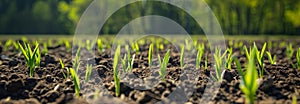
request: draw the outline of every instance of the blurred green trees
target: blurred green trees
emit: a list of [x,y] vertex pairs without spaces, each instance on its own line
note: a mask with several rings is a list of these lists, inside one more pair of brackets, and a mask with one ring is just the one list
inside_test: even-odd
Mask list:
[[[205,0],[213,11],[218,19],[225,34],[292,34],[296,35],[300,33],[300,0],[221,0]],[[73,34],[77,23],[81,15],[91,2],[93,0],[0,0],[0,34]],[[145,3],[137,2],[125,7],[114,14],[112,16],[106,23],[100,33],[103,34],[115,34],[126,24],[132,20],[141,16],[153,14],[160,15],[170,18],[182,25],[189,33],[198,34],[204,34],[201,29],[188,14],[177,8],[168,4],[157,2],[149,2]],[[199,10],[195,10],[196,13]],[[113,24],[119,24],[117,26]],[[149,9],[144,9],[146,7]]]

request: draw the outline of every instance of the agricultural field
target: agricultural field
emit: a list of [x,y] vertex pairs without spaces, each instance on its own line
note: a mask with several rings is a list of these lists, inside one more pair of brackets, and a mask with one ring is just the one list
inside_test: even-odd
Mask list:
[[[219,47],[210,47],[208,40],[204,38],[206,36],[192,36],[193,42],[184,41],[183,44],[172,44],[177,42],[177,40],[165,40],[159,37],[149,37],[143,38],[135,42],[130,42],[124,41],[123,44],[114,46],[112,41],[115,36],[106,36],[99,38],[93,42],[89,40],[74,43],[69,37],[50,38],[23,37],[1,38],[0,47],[0,103],[30,104],[49,103],[75,103],[82,104],[90,102],[88,99],[96,99],[95,102],[108,103],[148,103],[152,104],[163,100],[167,103],[179,103],[168,100],[168,96],[178,88],[179,84],[187,85],[191,85],[193,91],[186,100],[187,104],[196,104],[204,102],[201,98],[206,88],[212,81],[220,84],[218,90],[211,89],[210,92],[218,91],[215,96],[211,101],[217,104],[242,104],[246,103],[251,104],[271,104],[275,103],[282,104],[299,104],[300,100],[300,44],[299,37],[286,37],[282,38],[278,37],[274,38],[270,36],[225,36],[226,50]],[[142,79],[146,85],[152,85],[151,87],[145,86],[139,82]],[[180,80],[185,77],[193,79],[188,81]],[[194,70],[193,72],[185,71],[190,69]],[[139,89],[131,87],[132,86],[139,87]]]

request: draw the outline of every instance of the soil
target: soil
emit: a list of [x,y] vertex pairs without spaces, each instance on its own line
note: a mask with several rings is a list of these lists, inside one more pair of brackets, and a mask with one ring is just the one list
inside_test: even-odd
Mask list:
[[[96,74],[91,76],[92,80],[88,83],[84,83],[81,97],[75,97],[74,85],[72,79],[63,77],[63,73],[67,73],[67,69],[60,68],[59,57],[65,63],[65,67],[72,68],[72,53],[63,45],[48,46],[48,54],[42,56],[40,67],[36,68],[33,77],[29,77],[29,71],[24,58],[21,52],[17,50],[12,46],[7,49],[9,50],[4,50],[4,46],[0,46],[0,103],[24,104],[57,103],[73,103],[84,104],[88,102],[85,98],[93,98],[95,94],[84,95],[97,90],[95,89],[85,89],[91,87],[97,86],[90,83],[96,83],[103,86],[104,91],[100,88],[98,98],[94,103],[146,103],[152,104],[165,99],[167,103],[179,103],[177,102],[172,102],[166,98],[178,88],[179,83],[189,85],[193,85],[193,93],[187,99],[186,103],[190,104],[207,103],[201,100],[207,85],[211,84],[208,79],[210,79],[210,73],[213,72],[212,68],[212,54],[207,50],[204,55],[208,55],[208,68],[204,69],[204,57],[201,61],[201,67],[190,75],[182,76],[187,73],[183,70],[195,69],[194,63],[193,59],[185,58],[185,68],[180,68],[180,53],[171,45],[165,45],[165,49],[155,53],[153,61],[157,61],[157,53],[164,55],[167,47],[172,49],[171,55],[167,69],[167,74],[164,81],[156,80],[160,77],[156,70],[159,69],[158,63],[154,63],[150,70],[148,63],[148,49],[149,43],[140,46],[140,52],[136,55],[133,66],[132,74],[128,74],[124,79],[121,79],[121,95],[115,98],[115,89],[114,85],[112,63],[113,65],[111,50],[107,49],[102,52],[96,52],[96,58],[88,58],[92,55],[86,49],[82,49],[82,64],[79,70],[85,70],[85,65],[89,63],[93,64],[93,68]],[[257,93],[257,103],[262,104],[286,104],[291,103],[292,95],[297,94],[298,102],[300,98],[299,94],[300,90],[300,70],[293,68],[290,64],[291,62],[296,63],[296,59],[294,56],[290,62],[285,55],[286,48],[279,45],[282,40],[278,41],[271,41],[274,47],[266,49],[277,56],[277,61],[275,65],[271,65],[268,60],[267,56],[265,56],[265,72]],[[223,80],[220,84],[217,95],[212,99],[213,103],[220,104],[226,104],[230,103],[237,104],[241,104],[245,103],[244,95],[239,88],[239,76],[235,65],[232,63],[232,69],[226,69]],[[241,53],[241,47],[233,47],[233,51],[235,56],[239,59],[244,69],[247,62],[244,54]],[[191,77],[195,80],[185,82],[179,79],[183,77]],[[263,41],[260,40],[255,42],[259,49],[263,46]],[[247,41],[243,41],[244,45],[251,46],[251,42]],[[299,47],[300,43],[295,41],[294,48]],[[152,86],[142,86],[141,79],[143,83]],[[190,57],[196,57],[192,53]],[[227,43],[228,47],[232,47]],[[138,89],[129,86],[137,87]],[[125,53],[126,50],[121,51]],[[198,42],[204,42],[200,40]]]

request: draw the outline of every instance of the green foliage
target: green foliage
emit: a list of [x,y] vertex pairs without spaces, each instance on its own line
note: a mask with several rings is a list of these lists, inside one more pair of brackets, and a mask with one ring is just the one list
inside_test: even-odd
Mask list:
[[87,63],[86,68],[85,81],[88,81],[90,78],[92,71],[93,67],[91,63],[90,65],[88,64]]
[[134,52],[138,53],[140,48],[139,47],[138,43],[136,42],[134,42],[134,44],[133,42],[131,46]]
[[93,47],[93,43],[95,43],[90,40],[86,40],[86,49],[90,52],[92,52]]
[[19,46],[17,42],[13,41],[13,45],[16,50],[19,50]]
[[192,46],[188,39],[185,39],[185,43],[187,51],[190,52],[192,48]]
[[64,73],[63,69],[65,69],[65,66],[64,63],[60,57],[59,60],[61,67],[61,71],[65,79],[69,77],[70,76],[69,73],[70,75],[69,71],[70,73],[69,68],[66,68],[67,70],[67,74]]
[[4,47],[4,51],[7,51],[12,44],[13,44],[13,40],[10,39],[6,41]]
[[[287,46],[286,47],[286,56],[290,62],[291,61],[292,61],[292,58],[294,53],[293,44],[291,43]],[[296,68],[296,65],[292,62],[291,63],[292,67],[295,68]]]
[[34,68],[39,66],[40,64],[40,58],[39,45],[37,41],[35,44],[35,46],[34,50],[32,50],[30,44],[27,44],[27,46],[25,42],[24,44],[24,48],[19,42],[18,44],[21,50],[23,55],[24,55],[26,61],[26,65],[29,67],[30,71],[29,73],[30,77],[32,77],[34,73]]
[[64,44],[68,52],[72,51],[71,50],[71,46],[69,41],[67,39],[66,41],[65,39]]
[[266,43],[265,42],[261,50],[262,51],[258,51],[258,49],[255,44],[254,42],[254,50],[256,50],[256,58],[258,62],[259,68],[259,74],[260,78],[262,78],[264,74],[264,55],[266,47]]
[[205,55],[205,59],[204,68],[207,69],[208,67],[208,55]]
[[198,47],[198,49],[196,61],[196,69],[199,69],[200,68],[200,64],[202,57],[204,53],[204,45],[202,42],[201,46]]
[[292,97],[292,104],[297,104],[297,95],[295,93]]
[[249,60],[247,69],[245,73],[242,70],[241,66],[239,62],[236,58],[234,60],[237,66],[238,71],[240,76],[240,88],[245,95],[246,97],[246,103],[250,104],[254,104],[256,95],[256,92],[258,88],[258,84],[257,81],[258,77],[258,73],[256,69],[255,60],[257,54],[256,53],[256,48],[252,49],[254,50],[251,50],[250,60]]
[[48,53],[48,48],[47,43],[43,43],[43,47],[42,54],[44,55]]
[[151,69],[152,64],[153,54],[154,46],[152,42],[149,47],[148,58],[149,69],[150,67]]
[[158,59],[160,64],[160,68],[159,75],[161,76],[162,80],[162,81],[166,81],[165,80],[166,71],[170,56],[170,50],[168,50],[164,57],[164,58],[162,61],[160,56],[158,53]]
[[220,48],[216,48],[216,51],[213,56],[214,56],[215,66],[214,64],[216,76],[212,75],[211,75],[213,79],[220,82],[222,81],[225,70],[222,70],[224,65],[223,60],[226,54],[226,51],[222,56],[221,51],[221,49]]
[[70,68],[70,73],[73,80],[75,92],[76,96],[79,97],[80,95],[80,81],[78,76],[76,72],[73,68]]
[[300,69],[300,49],[299,47],[296,55],[297,63],[297,68]]
[[250,54],[246,46],[243,47],[243,49],[244,49],[247,60],[250,61],[250,59],[254,54],[251,52],[254,50],[256,55],[255,56],[257,57],[255,57],[258,63],[259,67],[259,77],[262,78],[264,74],[264,56],[267,44],[265,42],[264,44],[261,50],[262,51],[259,51],[255,43],[253,44],[253,48],[250,48]]
[[231,70],[231,66],[233,59],[233,53],[232,48],[228,48],[225,53],[228,52],[228,56],[226,58],[226,62],[225,67],[230,70]]
[[120,46],[118,46],[115,52],[113,66],[113,73],[115,84],[115,95],[118,96],[120,95],[120,77],[118,71],[118,66],[120,55]]
[[125,48],[126,51],[127,49],[127,68],[124,67],[126,67],[125,63],[126,65],[126,60],[125,56],[126,58],[126,54],[122,60],[123,71],[124,70],[126,72],[130,71],[131,72],[132,72],[135,56],[135,55],[134,53],[131,57],[131,53],[128,45],[126,45]]
[[131,59],[128,55],[128,71],[129,69],[131,73],[132,71],[135,57],[135,54],[133,54]]
[[79,68],[80,64],[80,55],[81,49],[80,46],[77,50],[75,58],[76,59],[72,61],[74,62],[71,63],[73,63],[73,67],[76,71],[77,72]]
[[[246,46],[243,46],[244,53],[248,61],[250,60],[250,54]],[[250,52],[252,50],[250,47]]]
[[185,50],[184,44],[181,48],[180,62],[180,66],[182,70],[184,66],[184,59],[185,53],[184,54]]
[[292,57],[294,53],[293,44],[291,43],[287,46],[286,47],[286,55],[289,60],[291,60]]
[[66,68],[65,67],[65,66],[61,58],[59,58],[59,61],[62,69]]
[[128,63],[126,63],[127,61],[126,62],[127,58],[126,53],[121,61],[122,62],[122,66],[123,70],[125,72],[127,72],[128,68],[126,64]]
[[271,64],[274,64],[272,65],[276,64],[276,58],[277,58],[275,54],[272,58],[272,56],[271,53],[267,51],[266,53],[268,56],[268,58]]
[[103,43],[101,39],[98,39],[97,42],[98,48],[98,52],[100,52],[100,53],[104,51]]

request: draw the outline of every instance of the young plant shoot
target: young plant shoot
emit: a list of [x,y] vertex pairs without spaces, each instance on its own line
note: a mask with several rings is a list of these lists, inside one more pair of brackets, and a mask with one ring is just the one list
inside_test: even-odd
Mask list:
[[117,48],[115,52],[113,66],[113,73],[115,85],[115,96],[119,96],[120,94],[120,77],[118,71],[118,65],[120,54],[120,46],[117,46]]
[[159,54],[158,57],[158,59],[160,64],[160,68],[159,75],[161,76],[162,80],[162,81],[166,81],[165,80],[166,71],[168,63],[170,56],[170,51],[169,49],[165,55],[164,59],[162,61]]
[[127,65],[127,57],[125,53],[123,59],[121,59],[123,72],[127,72],[128,67],[127,67],[126,63]]
[[202,46],[199,46],[197,54],[196,63],[196,69],[198,69],[202,66],[200,66],[201,61],[204,51],[204,44],[200,45]]
[[226,54],[226,51],[222,56],[221,51],[221,49],[220,48],[216,48],[216,51],[214,55],[215,65],[214,64],[215,68],[215,74],[217,75],[213,76],[215,75],[211,75],[213,79],[220,82],[222,81],[225,70],[223,70],[223,60]]
[[104,49],[103,44],[101,39],[98,39],[97,42],[98,48],[98,52],[101,52],[99,53],[103,52]]
[[45,55],[48,53],[48,48],[47,43],[43,43],[43,47],[42,54]]
[[[69,53],[71,50],[71,46],[69,41],[68,40],[64,40],[64,44],[66,48],[66,49]],[[51,45],[50,44],[50,46],[51,46]]]
[[300,48],[299,47],[296,55],[297,63],[297,67],[300,71]]
[[40,65],[40,58],[39,45],[37,41],[35,44],[35,46],[34,50],[32,50],[30,45],[28,43],[27,46],[24,42],[24,48],[19,42],[18,44],[21,50],[23,55],[24,55],[26,61],[26,65],[28,66],[30,71],[29,72],[29,76],[32,77],[34,72],[34,68]]
[[80,64],[80,54],[81,50],[80,46],[77,50],[76,54],[75,59],[73,62],[73,66],[76,71],[77,72],[79,68]]
[[184,44],[181,49],[180,62],[180,66],[182,70],[184,66],[184,59],[185,53],[184,54],[185,50]]
[[154,47],[152,42],[149,47],[148,58],[149,69],[150,67],[151,69],[152,64],[153,54],[153,49]]
[[73,68],[70,68],[70,73],[73,80],[75,92],[76,96],[79,97],[80,95],[80,81],[78,76],[76,72]]
[[258,73],[256,69],[255,61],[256,53],[257,50],[254,48],[251,52],[250,59],[248,63],[248,65],[247,69],[245,73],[242,71],[240,63],[236,58],[234,59],[235,63],[236,63],[240,78],[240,88],[245,95],[246,97],[246,103],[249,104],[255,104],[256,92],[258,88],[258,82],[257,84],[258,77]]
[[286,48],[286,55],[289,61],[291,61],[291,63],[290,63],[294,69],[295,67],[296,69],[296,65],[292,62],[292,58],[294,53],[293,45],[291,42]]
[[127,73],[129,69],[130,72],[132,72],[135,56],[135,54],[133,54],[131,59],[128,55],[128,68]]
[[228,48],[225,53],[226,53],[227,51],[228,55],[226,58],[226,62],[225,67],[230,70],[231,70],[231,66],[233,59],[233,53],[232,48]]
[[264,74],[264,55],[266,47],[266,43],[265,42],[261,50],[262,51],[258,51],[258,49],[255,44],[254,42],[254,49],[256,52],[256,58],[258,62],[259,66],[259,77],[262,78]]
[[266,53],[271,64],[274,64],[272,65],[276,64],[276,55],[275,55],[272,57],[271,53],[267,51]]
[[66,68],[67,70],[67,74],[64,73],[63,69],[65,69],[65,66],[62,60],[62,59],[59,58],[59,60],[61,67],[61,71],[65,79],[69,77],[69,70],[70,69]]
[[87,63],[86,68],[85,81],[87,82],[90,78],[92,71],[93,67],[91,63],[90,65],[88,64]]
[[206,53],[205,58],[204,68],[207,69],[208,69],[208,55]]

